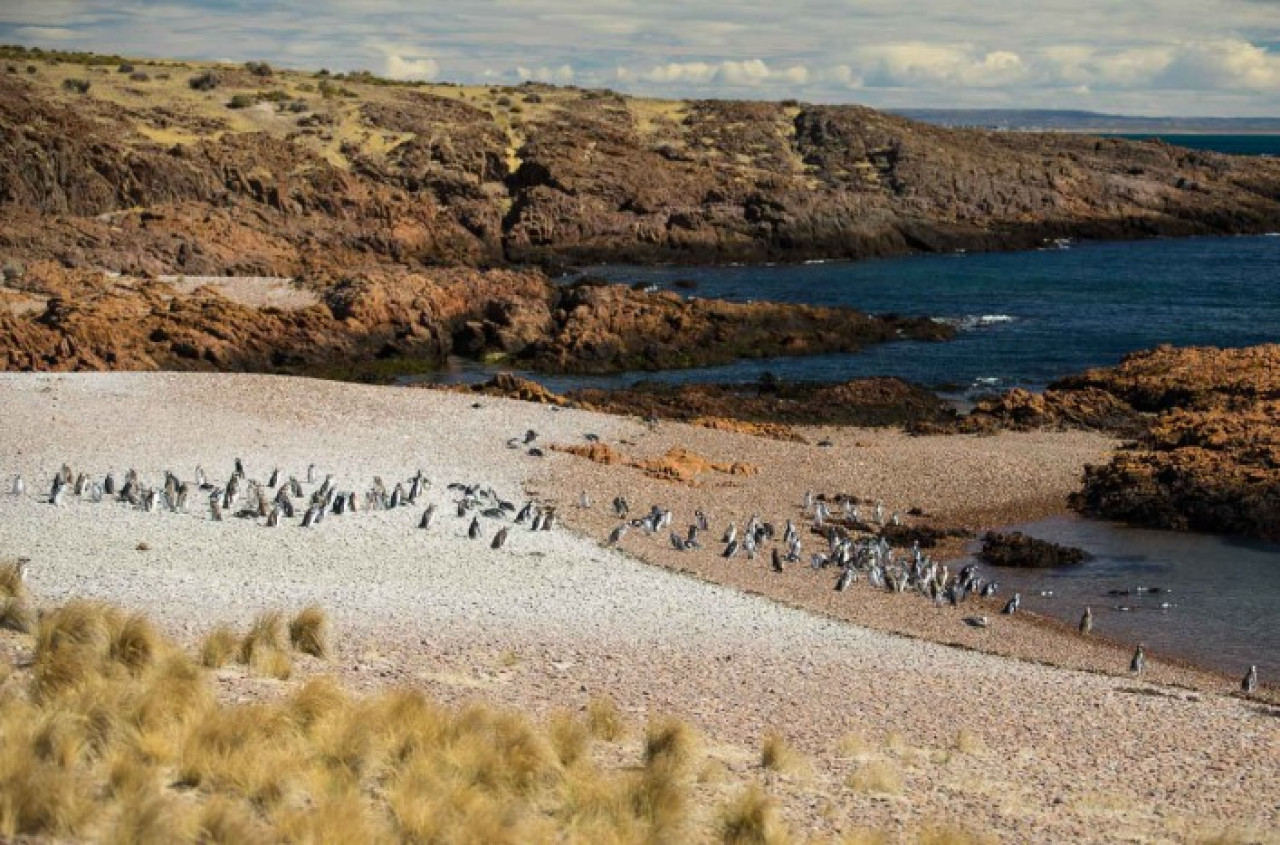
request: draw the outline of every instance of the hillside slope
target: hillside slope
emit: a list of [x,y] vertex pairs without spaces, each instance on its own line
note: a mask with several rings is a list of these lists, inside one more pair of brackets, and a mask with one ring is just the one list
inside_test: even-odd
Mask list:
[[249,67],[171,63],[85,64],[9,49],[0,72],[0,255],[136,273],[288,275],[385,263],[486,265],[533,261],[711,261],[859,257],[914,251],[1029,247],[1052,237],[1120,237],[1253,232],[1280,228],[1280,161],[1231,157],[1150,143],[1052,134],[996,133],[939,128],[855,106],[715,101],[672,102],[627,98],[608,92],[530,85],[508,88],[389,84],[366,75],[341,77]]

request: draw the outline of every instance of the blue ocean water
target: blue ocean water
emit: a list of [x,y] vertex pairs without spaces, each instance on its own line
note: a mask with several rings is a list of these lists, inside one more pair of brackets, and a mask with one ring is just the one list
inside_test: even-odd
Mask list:
[[1165,134],[1143,133],[1105,133],[1103,137],[1116,137],[1137,140],[1146,140],[1157,139],[1173,145],[1238,155],[1261,155],[1280,156],[1280,135],[1268,134],[1198,134],[1176,133]]
[[[1239,346],[1280,341],[1280,234],[1273,236],[1226,237],[1055,245],[1033,252],[941,255],[799,265],[720,267],[595,267],[584,272],[620,282],[645,284],[691,296],[849,306],[870,312],[928,316],[953,322],[960,329],[956,340],[940,343],[905,341],[874,346],[860,353],[741,361],[721,367],[597,377],[536,377],[556,391],[578,386],[625,386],[638,380],[750,382],[769,372],[788,380],[836,380],[879,375],[899,376],[958,396],[1019,386],[1042,388],[1053,379],[1091,367],[1115,364],[1127,353],[1161,344]],[[490,368],[461,363],[430,378],[443,381],[472,381],[489,377]]]
[[[1220,537],[1147,530],[1066,515],[1015,527],[1032,536],[1085,549],[1094,556],[1080,565],[1049,570],[1022,570],[981,566],[985,576],[999,581],[1004,597],[1020,591],[1026,609],[1076,624],[1085,606],[1093,608],[1095,632],[1108,638],[1145,643],[1153,654],[1172,655],[1240,677],[1249,664],[1256,664],[1263,679],[1274,684],[1280,677],[1280,546]],[[1159,592],[1136,592],[1138,587],[1157,588]]]

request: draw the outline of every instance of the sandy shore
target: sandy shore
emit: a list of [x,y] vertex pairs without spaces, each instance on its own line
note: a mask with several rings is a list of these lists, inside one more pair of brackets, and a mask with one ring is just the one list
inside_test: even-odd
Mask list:
[[[777,443],[665,424],[652,430],[636,422],[497,399],[258,376],[93,374],[0,376],[0,476],[22,473],[31,488],[23,498],[0,494],[0,555],[32,558],[31,589],[45,602],[90,595],[149,612],[176,634],[193,638],[219,621],[245,622],[260,609],[320,602],[335,617],[339,654],[318,670],[338,672],[357,688],[409,681],[449,700],[478,696],[543,712],[609,693],[638,721],[653,711],[682,713],[709,736],[711,753],[734,773],[762,777],[796,828],[823,835],[871,825],[908,836],[927,824],[949,822],[991,832],[1007,841],[1185,841],[1231,829],[1245,841],[1280,841],[1280,710],[1234,697],[1216,676],[1157,663],[1142,682],[1120,675],[1128,653],[1041,625],[1003,618],[985,632],[960,623],[973,609],[939,611],[913,596],[882,596],[860,587],[839,596],[801,567],[774,577],[765,564],[725,563],[712,553],[679,553],[633,532],[616,551],[598,542],[614,523],[602,505],[621,492],[638,508],[663,502],[686,524],[694,506],[708,510],[716,530],[753,512],[778,520],[796,512],[804,490],[852,493],[975,527],[1042,515],[1111,444],[1090,435],[1003,435],[992,438],[906,438],[891,432],[831,431],[832,448]],[[198,464],[221,483],[238,456],[259,480],[278,467],[301,478],[312,462],[346,489],[365,490],[375,474],[391,483],[424,469],[440,511],[431,530],[416,530],[421,507],[329,518],[315,530],[264,527],[251,519],[210,522],[199,505],[188,514],[142,513],[116,503],[73,501],[58,509],[43,501],[48,481],[63,461],[93,476],[135,468],[153,484],[169,469],[188,479]],[[717,460],[745,460],[761,467],[758,476],[708,476],[699,487],[675,485],[552,451],[539,460],[504,444],[532,427],[542,443],[581,443],[588,432],[628,453],[647,456],[681,444]],[[468,520],[455,517],[450,482],[482,482],[519,504],[527,491],[559,507],[569,529],[532,533],[516,527],[501,552],[465,537]],[[807,776],[763,776],[755,762],[761,735],[776,727],[813,759]],[[845,785],[848,774],[874,759],[901,775],[902,788],[881,795]],[[598,503],[587,511],[572,506],[584,488]],[[849,733],[865,738],[861,751],[839,746]],[[962,649],[888,633],[894,631],[968,647]],[[981,738],[957,748],[961,729]],[[697,577],[640,563],[638,556]]]

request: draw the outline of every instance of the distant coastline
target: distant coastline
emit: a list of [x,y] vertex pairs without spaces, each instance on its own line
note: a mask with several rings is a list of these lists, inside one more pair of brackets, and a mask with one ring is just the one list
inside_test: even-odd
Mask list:
[[1280,117],[1157,117],[1120,115],[1078,110],[1000,109],[922,109],[886,109],[892,113],[908,118],[946,127],[1027,132],[1061,132],[1109,135],[1151,134],[1158,135],[1280,135]]

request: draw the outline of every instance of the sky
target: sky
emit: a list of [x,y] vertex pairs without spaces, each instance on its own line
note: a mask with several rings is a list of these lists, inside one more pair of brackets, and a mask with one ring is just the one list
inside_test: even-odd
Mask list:
[[1061,108],[1148,115],[1280,116],[1280,0],[966,0],[746,0],[732,3],[697,0],[289,0],[258,2],[244,0],[0,0],[0,42],[51,48],[201,60],[263,60],[282,67],[339,71],[365,69],[387,77],[468,83],[510,84],[530,79],[652,96],[798,100],[888,107]]

